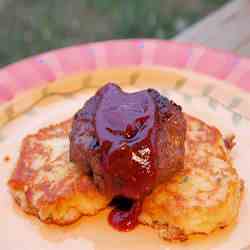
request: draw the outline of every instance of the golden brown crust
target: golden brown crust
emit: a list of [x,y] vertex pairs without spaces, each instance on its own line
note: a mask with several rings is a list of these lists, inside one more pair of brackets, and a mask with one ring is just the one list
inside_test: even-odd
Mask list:
[[239,210],[242,185],[240,180],[233,166],[229,155],[230,151],[226,149],[221,133],[215,127],[209,126],[203,122],[186,114],[187,125],[186,150],[184,169],[168,182],[159,186],[144,200],[142,213],[139,219],[141,223],[149,225],[158,229],[162,238],[169,240],[186,240],[191,234],[206,234],[210,233],[218,228],[224,227],[230,224],[236,219]]
[[94,214],[107,206],[108,200],[98,192],[95,186],[83,172],[81,167],[74,164],[69,161],[69,146],[68,137],[71,127],[71,120],[42,129],[36,134],[25,137],[22,143],[20,156],[15,169],[8,183],[12,193],[16,201],[22,208],[26,212],[35,215],[47,223],[54,223],[62,225],[69,224],[75,221],[84,214],[89,215]]

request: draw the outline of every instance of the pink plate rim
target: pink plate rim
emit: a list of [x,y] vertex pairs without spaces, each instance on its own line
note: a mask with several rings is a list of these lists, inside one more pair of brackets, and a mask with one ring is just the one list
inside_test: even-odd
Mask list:
[[224,80],[246,91],[250,91],[250,59],[237,56],[231,53],[205,47],[201,45],[190,43],[181,43],[171,40],[147,39],[128,39],[126,40],[114,40],[84,44],[54,50],[25,59],[0,69],[0,104],[11,100],[18,94],[31,88],[40,86],[44,86],[58,79],[68,75],[82,71],[93,70],[100,68],[109,68],[133,66],[159,66],[172,67],[180,69],[185,69],[211,76],[221,80]]

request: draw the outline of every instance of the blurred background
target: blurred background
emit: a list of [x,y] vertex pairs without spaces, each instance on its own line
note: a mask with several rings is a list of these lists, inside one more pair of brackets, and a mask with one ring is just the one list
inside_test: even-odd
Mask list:
[[76,0],[72,1],[66,0],[0,0],[0,66],[6,65],[22,58],[49,50],[80,43],[111,39],[132,38],[138,37],[149,38],[161,38],[165,39],[174,37],[178,33],[227,2],[229,0]]

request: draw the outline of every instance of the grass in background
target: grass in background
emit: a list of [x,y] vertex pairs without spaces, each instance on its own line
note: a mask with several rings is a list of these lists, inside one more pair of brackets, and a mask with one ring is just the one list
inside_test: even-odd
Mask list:
[[120,0],[76,0],[72,1],[60,0],[0,0],[0,66],[16,61],[22,58],[53,49],[85,42],[113,39],[141,37],[152,38],[161,38],[165,39],[170,38],[223,4],[229,0],[178,0],[172,1],[168,0],[128,0],[124,1]]

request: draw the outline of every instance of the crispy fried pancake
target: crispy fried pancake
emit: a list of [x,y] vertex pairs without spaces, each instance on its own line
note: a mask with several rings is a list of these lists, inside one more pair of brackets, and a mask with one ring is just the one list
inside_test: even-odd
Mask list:
[[230,151],[225,146],[221,133],[214,127],[209,126],[197,119],[190,116],[186,115],[187,125],[187,132],[185,146],[186,151],[184,169],[168,182],[159,186],[144,200],[142,212],[139,219],[141,223],[146,224],[158,229],[161,237],[167,240],[186,240],[191,234],[208,234],[216,229],[230,225],[236,218],[238,214],[243,186],[233,166],[230,157]]
[[[169,240],[186,240],[190,235],[199,233],[207,234],[219,228],[224,227],[234,222],[238,214],[243,186],[232,164],[230,157],[230,150],[226,148],[221,134],[218,130],[191,116],[185,115],[187,121],[186,150],[184,169],[168,182],[159,186],[144,200],[140,222],[158,229],[162,238]],[[60,124],[41,130],[36,134],[27,136],[23,141],[21,152],[18,162],[9,182],[13,197],[24,211],[36,216],[46,223],[69,224],[77,220],[82,215],[93,215],[108,205],[109,201],[98,192],[95,186],[83,172],[82,168],[69,161],[69,142],[68,137],[71,127],[71,121],[67,121]]]
[[53,223],[62,225],[71,223],[75,221],[83,215],[93,215],[107,206],[108,201],[104,196],[100,195],[95,186],[83,172],[81,167],[74,164],[69,161],[69,142],[68,137],[71,127],[71,120],[41,130],[36,134],[28,136],[23,140],[19,159],[16,167],[9,181],[9,185],[13,196],[16,201],[25,212],[32,214],[36,216],[43,221],[47,223]]

